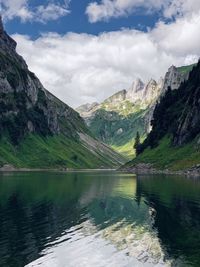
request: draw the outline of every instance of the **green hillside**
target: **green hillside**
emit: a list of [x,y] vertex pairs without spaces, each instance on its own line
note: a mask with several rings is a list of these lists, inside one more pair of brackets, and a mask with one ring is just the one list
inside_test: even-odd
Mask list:
[[178,67],[179,72],[183,74],[186,74],[190,72],[191,70],[192,72],[192,69],[198,64],[190,64],[192,65]]
[[124,157],[118,154],[108,146],[99,141],[91,134],[84,121],[77,112],[57,98],[45,89],[35,74],[31,72],[23,58],[16,53],[16,42],[1,28],[0,37],[0,158],[1,166],[9,164],[15,167],[40,168],[101,168],[99,167],[113,168],[125,162]]
[[[50,169],[57,168],[73,168],[77,169],[84,168],[108,168],[112,166],[117,166],[117,160],[105,155],[102,155],[99,151],[99,154],[94,154],[89,151],[81,142],[76,142],[75,140],[69,139],[62,135],[58,136],[43,137],[38,135],[29,135],[16,147],[11,144],[6,137],[1,139],[0,144],[0,165],[8,164],[8,163],[19,168],[46,168]],[[119,163],[121,158],[118,156]],[[117,159],[117,153],[116,156]]]
[[197,147],[197,145],[195,141],[189,143],[183,146],[179,147],[175,147],[171,145],[171,140],[170,136],[165,136],[161,141],[160,139],[159,145],[156,147],[152,149],[150,147],[144,150],[145,151],[133,160],[127,163],[124,167],[125,168],[130,168],[136,165],[141,163],[150,164],[155,168],[161,170],[167,169],[169,170],[176,171],[188,169],[197,165],[200,164],[200,147]]
[[144,143],[138,146],[139,154],[137,158],[125,165],[125,168],[130,168],[140,163],[149,163],[154,167],[160,169],[181,170],[199,167],[200,161],[200,119],[199,115],[200,109],[200,61],[193,69],[187,81],[181,85],[179,89],[173,91],[169,88],[165,95],[157,105],[154,112],[154,119],[152,123],[153,128]]
[[133,83],[132,87],[128,90],[123,90],[116,93],[101,103],[86,104],[76,109],[85,120],[91,132],[98,138],[109,145],[118,152],[130,159],[136,156],[133,147],[136,134],[138,131],[142,139],[145,139],[150,129],[150,124],[156,103],[170,84],[173,85],[173,89],[178,89],[181,83],[187,80],[189,72],[191,71],[196,64],[184,66],[177,68],[174,66],[170,67],[163,80],[157,82],[152,79],[146,84],[141,82],[137,84],[140,86],[144,86],[142,92],[132,88],[138,83]]
[[134,148],[133,150],[134,141],[137,131],[139,131],[142,137],[146,131],[146,125],[145,116],[148,111],[144,110],[139,110],[132,113],[133,111],[126,109],[122,111],[128,114],[120,114],[119,111],[108,111],[104,109],[99,109],[96,113],[91,122],[89,128],[96,137],[110,145],[114,149],[118,152],[122,154],[126,157],[131,158],[134,156]]

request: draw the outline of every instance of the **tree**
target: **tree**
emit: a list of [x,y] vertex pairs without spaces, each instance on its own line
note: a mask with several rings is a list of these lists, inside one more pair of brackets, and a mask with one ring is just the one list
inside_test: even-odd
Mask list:
[[140,141],[140,135],[138,131],[137,132],[135,139],[134,148],[136,152],[136,155],[138,155],[140,151],[141,142]]

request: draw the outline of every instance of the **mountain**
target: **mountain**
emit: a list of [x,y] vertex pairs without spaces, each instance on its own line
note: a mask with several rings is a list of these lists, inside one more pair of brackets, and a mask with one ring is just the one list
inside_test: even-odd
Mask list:
[[190,72],[188,80],[182,83],[178,90],[173,90],[169,87],[165,94],[157,105],[153,115],[152,130],[143,144],[139,146],[140,155],[133,161],[127,164],[127,167],[133,166],[139,163],[148,163],[155,167],[160,169],[181,170],[186,169],[199,170],[200,158],[200,112],[200,60],[197,65],[193,67],[192,71]]
[[117,166],[124,162],[124,158],[115,152],[106,145],[94,138],[86,126],[85,123],[78,113],[58,99],[45,89],[37,77],[29,70],[27,65],[23,58],[16,53],[16,43],[4,30],[1,18],[0,20],[0,133],[1,137],[0,142],[0,165],[10,164],[17,167],[44,168],[55,168],[59,167],[70,168],[89,168],[110,167]]
[[132,158],[134,154],[133,144],[137,131],[139,132],[143,139],[144,139],[151,129],[150,125],[156,103],[165,92],[170,85],[173,90],[178,89],[181,83],[188,79],[189,73],[193,66],[193,65],[178,68],[174,66],[170,67],[164,78],[160,78],[158,82],[153,79],[146,83],[145,83],[140,79],[136,79],[128,90],[122,90],[116,93],[101,103],[86,104],[76,109],[84,119],[92,133],[98,138],[104,142],[112,146],[117,151],[121,153],[128,158]]

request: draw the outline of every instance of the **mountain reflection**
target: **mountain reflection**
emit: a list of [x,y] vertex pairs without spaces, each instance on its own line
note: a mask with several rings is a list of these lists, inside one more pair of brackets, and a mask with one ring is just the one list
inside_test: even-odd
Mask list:
[[167,256],[172,259],[176,259],[177,266],[199,266],[200,258],[200,179],[195,179],[180,177],[168,177],[160,175],[148,177],[142,176],[138,177],[137,190],[138,199],[144,197],[149,207],[154,209],[156,214],[153,226],[158,232],[158,236],[162,244],[166,251]]
[[[84,173],[78,172],[76,173],[25,173],[5,174],[0,176],[0,266],[14,267],[29,266],[67,267],[76,266],[98,267],[103,266],[199,266],[200,258],[200,182],[196,180],[190,180],[183,177],[147,176],[137,176],[108,172]],[[82,263],[87,259],[87,264]]]

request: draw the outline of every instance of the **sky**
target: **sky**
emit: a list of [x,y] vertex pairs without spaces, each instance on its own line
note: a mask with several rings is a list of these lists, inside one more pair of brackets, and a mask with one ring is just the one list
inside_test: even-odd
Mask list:
[[167,69],[172,65],[180,66],[191,64],[197,61],[200,56],[200,0],[195,0],[0,0],[0,11],[3,17],[5,29],[18,43],[17,50],[26,60],[30,70],[36,74],[46,88],[66,103],[75,108],[82,104],[96,102],[100,102],[119,90],[128,89],[136,78],[141,78],[145,83],[152,78],[157,80],[166,73]]

